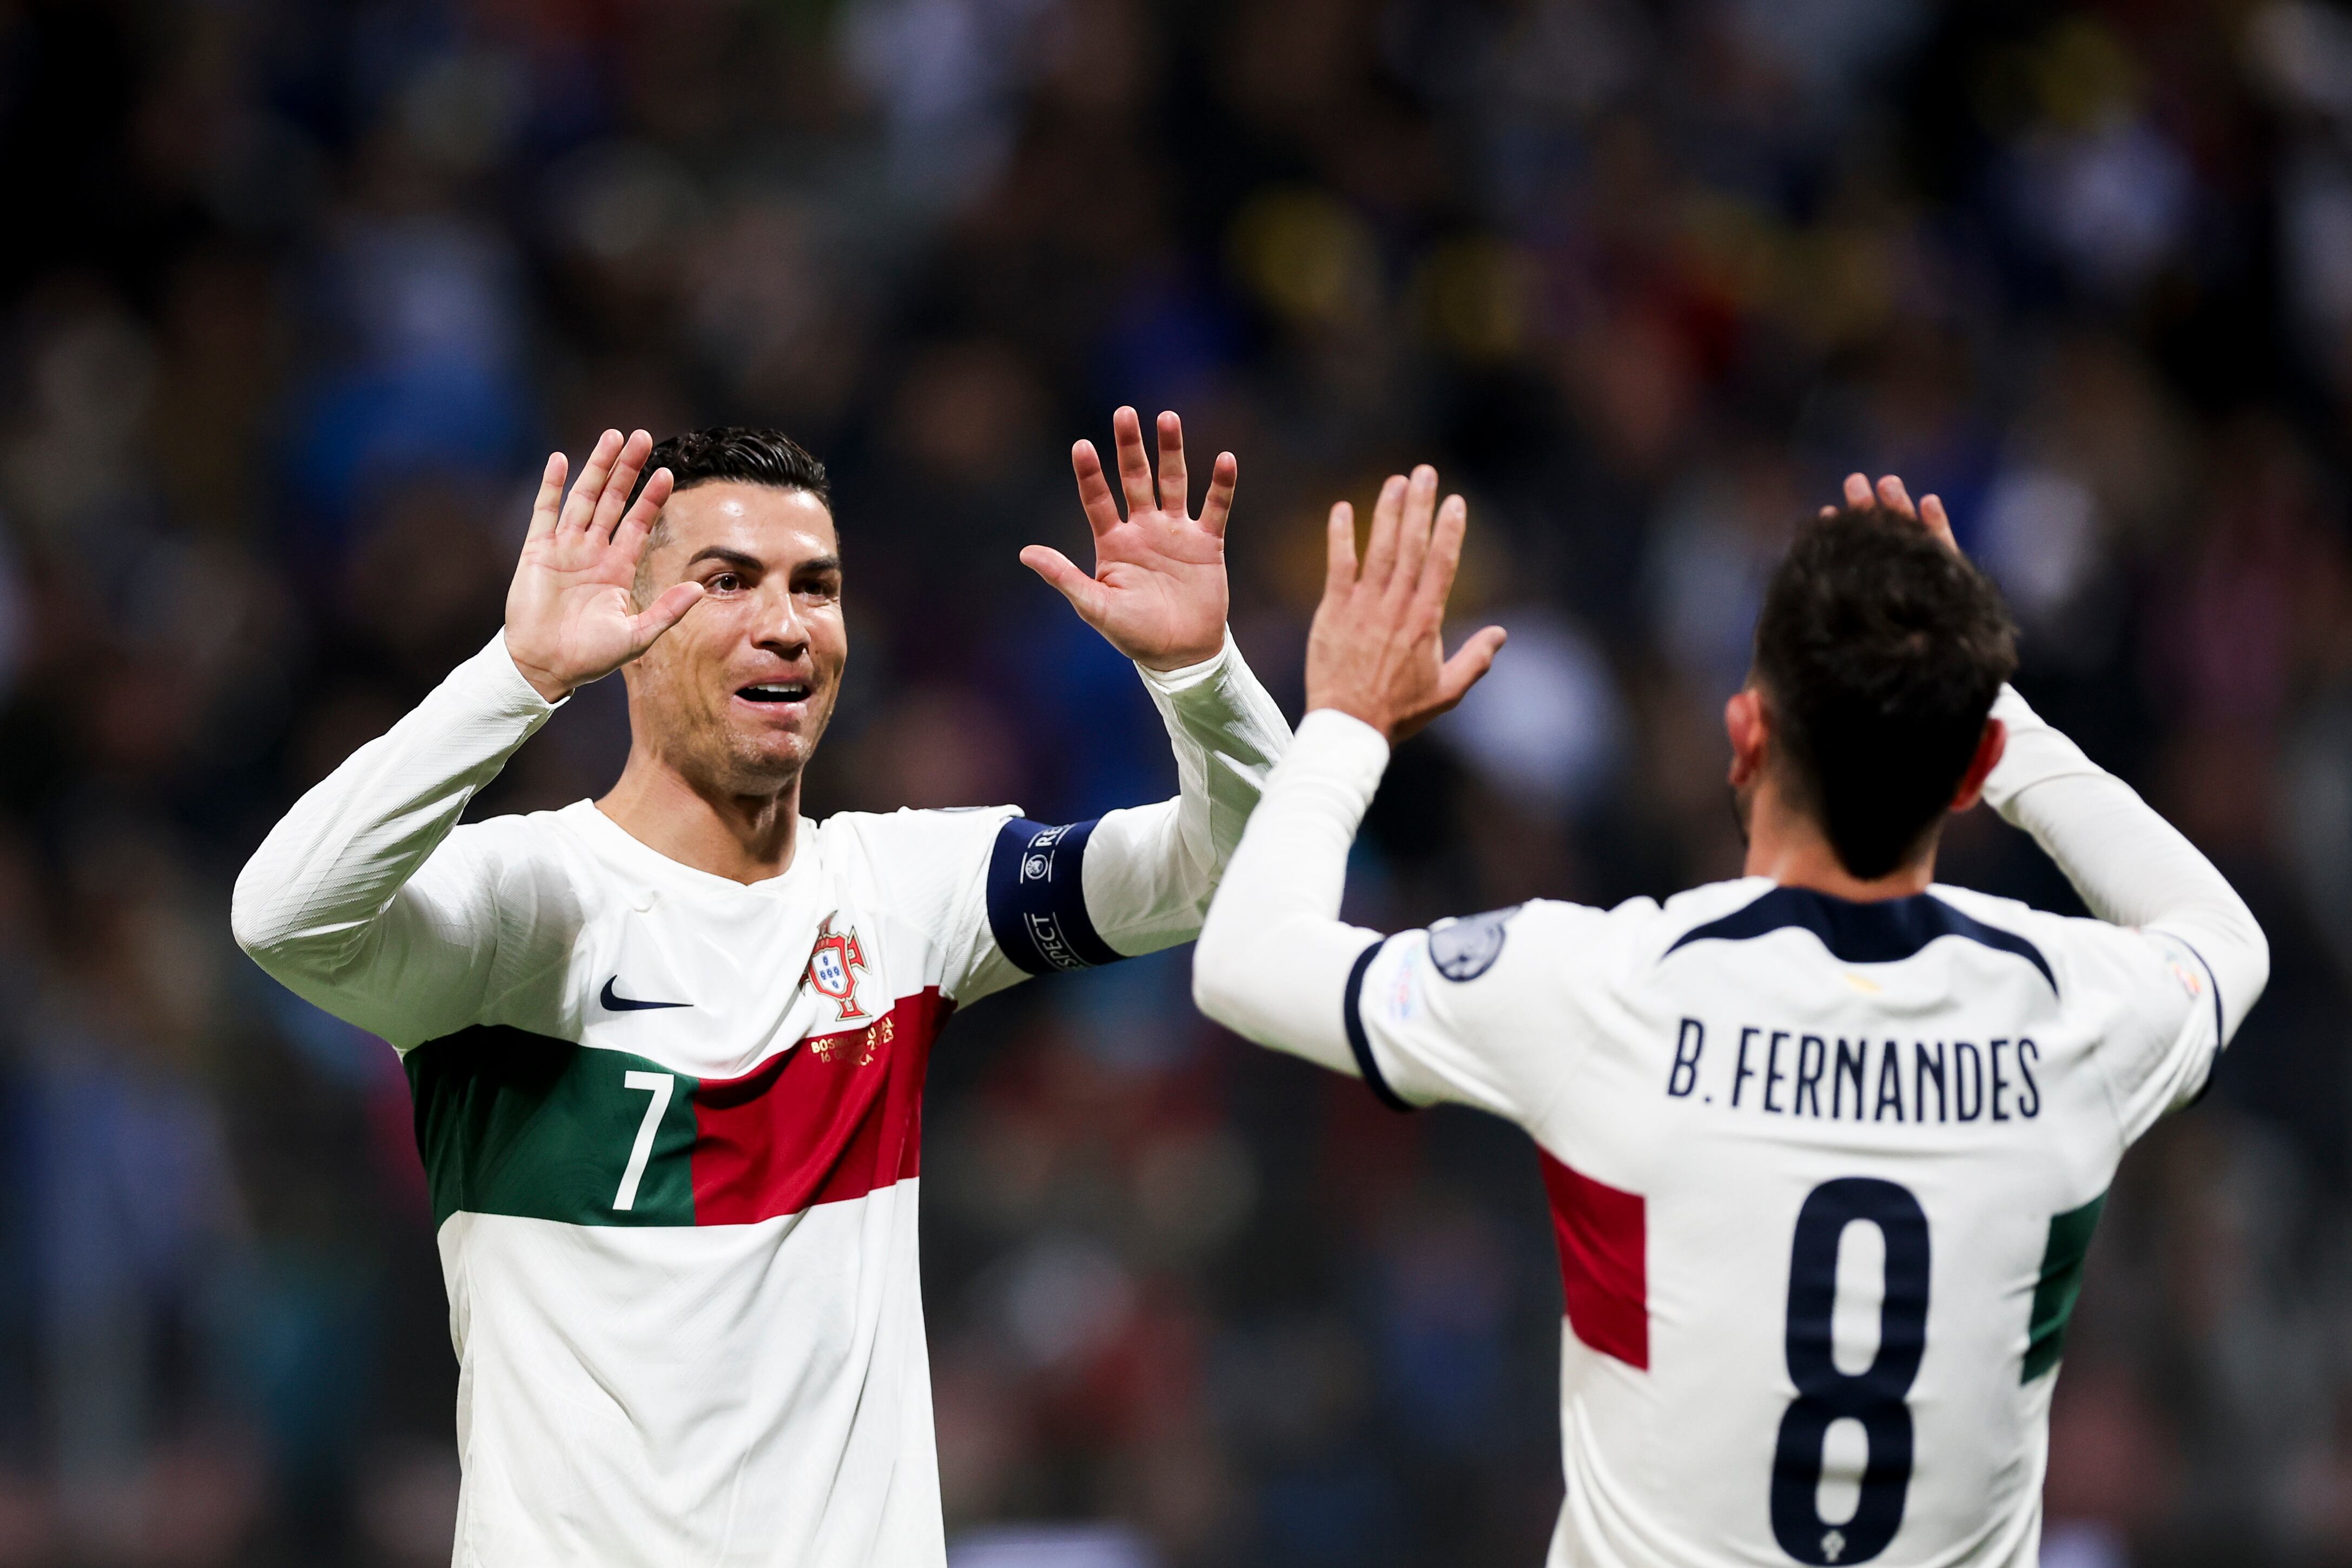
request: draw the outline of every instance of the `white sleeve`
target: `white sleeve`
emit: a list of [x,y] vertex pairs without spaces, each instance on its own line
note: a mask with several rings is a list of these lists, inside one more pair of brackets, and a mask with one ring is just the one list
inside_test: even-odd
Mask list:
[[1193,998],[1204,1014],[1249,1039],[1350,1075],[1365,1076],[1354,1050],[1345,1008],[1357,978],[1357,962],[1378,948],[1381,936],[1339,921],[1348,855],[1390,758],[1389,743],[1374,727],[1334,709],[1307,714],[1287,758],[1275,770],[1210,908],[1194,956]]
[[1181,791],[1170,800],[1112,811],[1088,822],[1052,826],[1017,818],[1003,823],[960,907],[987,939],[971,944],[971,963],[956,995],[967,1002],[1032,975],[1086,967],[1171,946],[1193,938],[1270,770],[1290,745],[1288,726],[1228,634],[1222,651],[1209,661],[1167,673],[1137,667],[1170,735]]
[[562,888],[540,888],[527,867],[506,867],[488,836],[474,829],[452,841],[451,831],[467,803],[554,710],[517,671],[500,634],[382,737],[360,748],[301,799],[270,832],[236,879],[230,918],[237,942],[268,973],[312,1003],[404,1049],[480,1020],[491,1002],[569,951],[568,940],[551,958],[513,940],[516,932],[577,923],[577,913],[544,905],[567,896]]
[[2159,1115],[2200,1092],[2214,1057],[2232,1036],[2267,984],[2268,944],[2250,911],[2211,862],[2126,785],[2092,762],[2074,743],[2043,721],[2013,689],[2005,687],[1991,712],[2008,729],[2007,750],[1986,785],[1986,799],[2004,819],[2032,834],[2100,920],[2126,929],[2095,936],[2079,961],[2095,983],[2117,990],[2142,1026],[2138,1040],[2116,1042],[2107,1062],[2121,1092],[2127,1131],[2134,1137]]
[[1194,999],[1207,1015],[1250,1039],[1364,1080],[1385,1102],[1399,1109],[1442,1100],[1460,1101],[1523,1122],[1539,1114],[1562,1088],[1569,1066],[1558,1051],[1524,1053],[1510,1047],[1536,1034],[1514,1022],[1543,984],[1565,930],[1603,918],[1600,912],[1549,903],[1495,912],[1386,937],[1339,920],[1349,851],[1389,758],[1389,745],[1372,727],[1334,710],[1317,710],[1303,721],[1294,748],[1275,773],[1213,902],[1194,957]]

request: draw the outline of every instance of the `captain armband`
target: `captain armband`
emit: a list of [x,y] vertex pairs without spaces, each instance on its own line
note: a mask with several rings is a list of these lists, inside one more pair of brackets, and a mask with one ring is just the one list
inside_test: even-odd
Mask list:
[[1098,935],[1086,904],[1082,873],[1087,842],[1099,819],[1057,827],[1019,818],[1004,822],[993,847],[987,881],[986,905],[991,930],[1000,949],[1013,965],[1032,976],[1108,964],[1123,957]]

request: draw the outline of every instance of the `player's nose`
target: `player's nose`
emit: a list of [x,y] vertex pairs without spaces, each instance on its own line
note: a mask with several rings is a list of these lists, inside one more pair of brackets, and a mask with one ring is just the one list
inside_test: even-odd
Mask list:
[[797,597],[786,588],[762,593],[751,633],[756,643],[788,659],[798,658],[807,648],[810,641],[806,623]]

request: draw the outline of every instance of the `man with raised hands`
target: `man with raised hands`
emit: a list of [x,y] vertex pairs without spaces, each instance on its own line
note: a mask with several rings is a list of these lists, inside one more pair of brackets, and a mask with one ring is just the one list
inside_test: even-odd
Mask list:
[[[1566,1496],[1549,1558],[1553,1568],[1748,1568],[1774,1563],[2032,1567],[2037,1559],[2051,1393],[2090,1237],[2118,1161],[2158,1118],[2194,1099],[2267,978],[2267,946],[2245,906],[2202,854],[2009,689],[2013,632],[1992,585],[1960,557],[1936,498],[1915,509],[1898,480],[1849,479],[1845,503],[1802,528],[1766,592],[1749,682],[1726,704],[1732,786],[1747,840],[1746,876],[1607,911],[1542,901],[1385,937],[1338,919],[1349,847],[1396,740],[1456,700],[1494,655],[1493,628],[1443,660],[1438,632],[1465,520],[1426,468],[1385,490],[1360,570],[1345,507],[1332,516],[1328,579],[1307,653],[1307,715],[1234,856],[1195,952],[1195,996],[1207,1013],[1251,1038],[1357,1077],[1393,1109],[1457,1100],[1518,1123],[1538,1143],[1560,1255],[1564,1299],[1560,1394]],[[2100,918],[2065,918],[1932,881],[1941,821],[1981,798],[2035,838]]]
[[[836,702],[848,646],[838,538],[823,465],[781,434],[725,427],[665,440],[605,432],[567,498],[563,455],[550,456],[499,636],[383,736],[359,749],[278,823],[238,879],[232,921],[241,946],[289,988],[399,1050],[413,1088],[461,1370],[457,1422],[464,1474],[453,1561],[462,1568],[581,1564],[843,1568],[945,1561],[917,1253],[920,1101],[929,1053],[950,1011],[1031,975],[1103,963],[1190,939],[1288,729],[1227,634],[1223,535],[1237,470],[1220,455],[1199,517],[1191,515],[1180,423],[1161,414],[1156,483],[1137,414],[1121,408],[1114,421],[1124,517],[1090,443],[1072,454],[1097,558],[1092,575],[1041,546],[1023,556],[1137,667],[1174,746],[1179,796],[1066,826],[1024,821],[1015,808],[803,817],[800,785]],[[620,669],[627,685],[633,745],[621,778],[601,800],[457,826],[467,802],[574,690]]]

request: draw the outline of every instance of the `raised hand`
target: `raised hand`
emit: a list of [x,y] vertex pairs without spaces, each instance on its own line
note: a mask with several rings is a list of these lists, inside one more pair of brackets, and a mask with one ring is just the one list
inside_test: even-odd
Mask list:
[[643,653],[704,596],[701,584],[678,582],[640,611],[633,597],[634,578],[648,535],[673,486],[668,469],[656,470],[633,507],[627,498],[653,444],[642,429],[624,441],[618,430],[608,430],[600,438],[567,498],[562,495],[567,463],[561,452],[550,455],[506,608],[506,646],[521,674],[551,703],[605,675]]
[[1082,506],[1093,534],[1097,563],[1091,576],[1048,546],[1024,548],[1019,559],[1064,594],[1083,619],[1123,653],[1148,667],[1167,671],[1210,659],[1223,649],[1228,601],[1223,538],[1238,474],[1232,453],[1219,454],[1199,518],[1189,515],[1188,481],[1181,422],[1174,413],[1161,413],[1158,421],[1160,465],[1156,487],[1138,414],[1132,407],[1121,407],[1114,414],[1115,450],[1128,512],[1123,518],[1093,443],[1080,439],[1071,452]]
[[[1921,523],[1936,539],[1956,554],[1960,553],[1945,508],[1938,497],[1930,493],[1915,507],[1900,476],[1891,475],[1881,477],[1874,486],[1864,473],[1850,474],[1843,482],[1844,507],[1855,510],[1886,509],[1903,517]],[[1825,505],[1820,515],[1832,516],[1840,508]]]
[[1356,554],[1354,513],[1346,501],[1333,506],[1328,525],[1326,588],[1310,632],[1306,673],[1307,708],[1338,708],[1381,730],[1394,743],[1453,707],[1489,668],[1507,637],[1501,627],[1488,626],[1469,638],[1449,661],[1443,653],[1441,630],[1466,528],[1466,503],[1456,494],[1437,506],[1437,472],[1424,464],[1408,478],[1393,475],[1383,485],[1360,570]]

